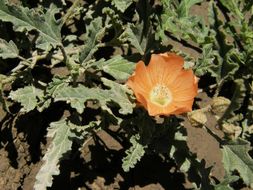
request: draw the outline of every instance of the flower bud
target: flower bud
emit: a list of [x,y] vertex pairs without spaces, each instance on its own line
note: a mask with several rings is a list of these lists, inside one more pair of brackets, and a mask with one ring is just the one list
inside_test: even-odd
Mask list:
[[238,126],[236,126],[232,124],[230,124],[226,123],[222,125],[222,131],[227,134],[230,139],[234,139],[238,138],[242,131],[242,128]]
[[207,123],[207,119],[206,115],[202,109],[197,109],[199,110],[195,110],[191,112],[187,112],[189,113],[187,115],[190,122],[193,127],[198,127],[204,125],[205,125],[206,121]]
[[230,100],[224,97],[221,96],[213,98],[213,101],[211,105],[211,109],[214,114],[219,115],[223,115],[230,104],[231,102]]

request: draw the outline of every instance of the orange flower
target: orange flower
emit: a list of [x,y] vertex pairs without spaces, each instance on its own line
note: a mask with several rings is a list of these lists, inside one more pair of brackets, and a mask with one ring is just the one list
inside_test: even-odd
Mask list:
[[179,114],[191,111],[194,99],[197,94],[198,87],[197,84],[197,78],[191,69],[187,70],[183,69],[184,62],[183,58],[173,53],[165,53],[161,54],[152,54],[150,62],[148,66],[145,66],[144,62],[140,61],[137,63],[135,73],[128,79],[127,84],[133,91],[136,97],[137,101],[147,109],[150,116],[163,115]]

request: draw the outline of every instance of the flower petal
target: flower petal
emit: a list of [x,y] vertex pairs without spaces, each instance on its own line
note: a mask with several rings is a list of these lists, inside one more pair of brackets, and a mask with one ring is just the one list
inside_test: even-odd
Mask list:
[[174,101],[184,101],[192,99],[197,95],[197,83],[196,78],[193,73],[192,70],[186,70],[188,71],[183,70],[174,81],[170,88],[172,90],[173,98]]
[[129,78],[126,84],[133,90],[135,95],[137,99],[140,103],[146,104],[146,102],[149,97],[149,93],[152,86],[151,82],[150,81],[149,73],[148,73],[143,61],[139,61],[136,66],[136,69],[134,75]]
[[[137,62],[135,73],[128,79],[127,84],[134,92],[135,95],[138,102],[147,109],[149,115],[154,116],[159,115],[163,115],[167,116],[173,114],[179,114],[187,112],[192,110],[194,98],[197,94],[198,86],[198,79],[194,74],[192,70],[184,70],[183,65],[184,61],[183,58],[173,53],[165,53],[161,54],[152,54],[149,65],[146,67],[142,61]],[[158,96],[154,98],[166,98],[162,90],[167,89],[171,92],[172,100],[165,105],[162,104],[160,105],[155,102],[154,101],[151,96],[151,92],[156,88],[157,93],[153,94],[153,96]],[[164,88],[158,88],[160,84]]]
[[182,101],[175,101],[174,104],[177,105],[178,108],[170,114],[174,114],[177,115],[179,114],[192,111],[192,107],[194,99],[190,99],[192,100]]
[[157,105],[152,103],[153,102],[148,101],[147,104],[147,109],[150,116],[162,115],[167,116],[172,115],[170,114],[177,110],[177,106],[176,108],[175,104],[172,103],[167,106],[164,107],[160,106]]

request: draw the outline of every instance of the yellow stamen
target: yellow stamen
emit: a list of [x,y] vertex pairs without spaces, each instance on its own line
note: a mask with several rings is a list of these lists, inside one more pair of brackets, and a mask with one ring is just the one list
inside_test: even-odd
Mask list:
[[171,92],[168,87],[167,87],[163,85],[159,84],[157,85],[151,90],[150,94],[150,98],[151,102],[159,106],[165,107],[166,106],[172,101],[172,97]]

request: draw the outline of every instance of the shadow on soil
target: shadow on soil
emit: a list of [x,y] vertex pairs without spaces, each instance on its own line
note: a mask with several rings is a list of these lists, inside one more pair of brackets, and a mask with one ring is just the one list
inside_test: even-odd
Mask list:
[[[104,180],[103,186],[106,187],[110,186],[112,188],[112,184],[118,188],[116,189],[128,189],[136,186],[143,187],[152,184],[160,184],[161,188],[168,189],[185,189],[183,185],[185,182],[185,177],[183,173],[178,173],[175,171],[175,165],[168,159],[163,159],[156,155],[147,155],[142,158],[141,162],[138,163],[135,168],[130,170],[127,174],[121,167],[122,162],[121,159],[125,155],[124,150],[119,150],[119,151],[107,149],[103,146],[99,140],[95,140],[95,145],[89,145],[90,155],[90,161],[86,162],[85,161],[78,152],[72,159],[63,161],[60,166],[61,174],[55,177],[53,186],[51,189],[55,190],[58,189],[67,189],[71,190],[78,189],[78,187],[85,187],[88,189],[92,189],[92,183],[99,177],[103,178]],[[121,175],[120,179],[118,176]]]

